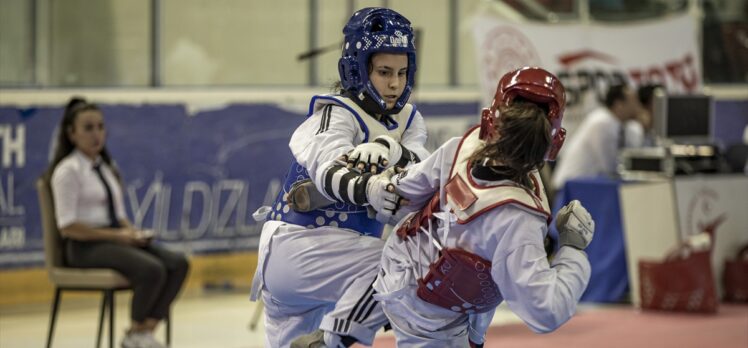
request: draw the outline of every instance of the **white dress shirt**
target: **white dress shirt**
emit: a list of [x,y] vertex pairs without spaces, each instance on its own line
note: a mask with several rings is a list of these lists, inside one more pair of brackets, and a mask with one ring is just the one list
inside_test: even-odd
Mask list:
[[584,177],[615,176],[617,172],[618,156],[621,147],[637,147],[642,146],[644,139],[643,129],[640,123],[631,121],[625,123],[625,140],[622,145],[620,139],[622,122],[616,118],[608,108],[602,107],[590,113],[575,132],[570,136],[566,143],[559,159],[558,164],[554,171],[552,182],[555,189],[561,189],[567,180]]
[[106,227],[110,225],[106,189],[93,168],[96,163],[101,163],[101,171],[112,192],[116,218],[120,220],[126,218],[122,190],[120,184],[109,166],[104,163],[100,157],[93,161],[76,149],[61,161],[55,169],[52,176],[51,181],[57,224],[58,228],[62,229],[76,222],[93,227]]

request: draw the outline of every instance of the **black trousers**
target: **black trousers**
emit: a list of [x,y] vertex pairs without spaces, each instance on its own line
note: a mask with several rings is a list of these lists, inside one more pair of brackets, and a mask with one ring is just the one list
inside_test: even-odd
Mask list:
[[87,242],[68,240],[66,244],[65,257],[68,266],[83,268],[108,268],[116,270],[129,280],[133,288],[133,294],[131,304],[131,320],[142,323],[146,318],[151,318],[161,320],[167,315],[171,304],[179,292],[187,274],[189,267],[188,261],[183,254],[171,251],[154,244],[144,247],[137,247],[124,245],[112,242]]

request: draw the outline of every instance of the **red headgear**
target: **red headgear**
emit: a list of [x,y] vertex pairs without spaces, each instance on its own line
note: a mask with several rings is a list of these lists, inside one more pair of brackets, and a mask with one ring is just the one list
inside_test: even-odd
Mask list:
[[549,120],[552,128],[551,133],[552,143],[546,155],[546,160],[554,161],[564,141],[566,133],[565,129],[561,127],[561,123],[565,106],[565,89],[558,78],[546,70],[535,67],[524,67],[505,74],[500,80],[490,109],[482,109],[480,138],[486,140],[490,139],[496,135],[493,125],[494,121],[501,116],[496,113],[501,105],[509,106],[516,97],[547,107]]

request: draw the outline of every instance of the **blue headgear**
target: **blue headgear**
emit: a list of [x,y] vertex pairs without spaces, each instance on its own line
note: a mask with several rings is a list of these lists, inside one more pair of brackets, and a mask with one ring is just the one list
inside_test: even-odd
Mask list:
[[[342,56],[339,61],[339,73],[343,89],[360,102],[368,97],[372,99],[378,107],[377,113],[384,114],[398,113],[405,106],[413,87],[416,68],[416,60],[413,30],[408,19],[393,10],[385,8],[364,8],[354,13],[343,30],[344,37]],[[369,65],[372,54],[381,52],[390,53],[406,53],[408,58],[407,82],[402,94],[397,101],[393,109],[386,110],[386,103],[376,90],[369,79]]]

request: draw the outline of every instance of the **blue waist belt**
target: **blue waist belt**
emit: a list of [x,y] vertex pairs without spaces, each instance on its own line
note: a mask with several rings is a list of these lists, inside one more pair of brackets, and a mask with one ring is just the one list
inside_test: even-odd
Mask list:
[[294,183],[309,178],[308,172],[300,165],[294,161],[287,175],[282,189],[279,193],[267,217],[268,220],[281,221],[310,228],[326,226],[353,230],[364,235],[380,238],[383,230],[384,225],[374,219],[369,218],[365,207],[340,202],[309,212],[295,212],[286,202],[288,192]]

